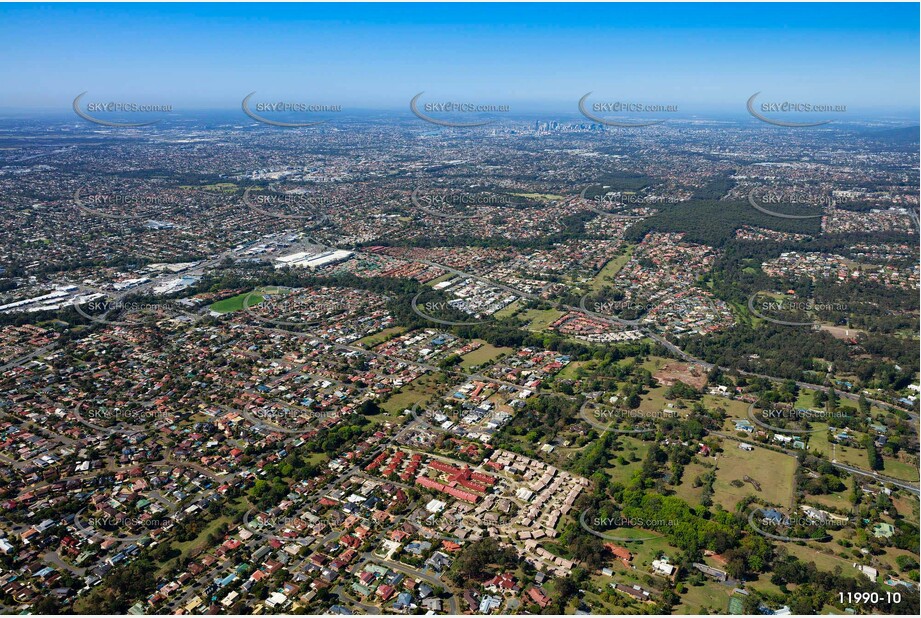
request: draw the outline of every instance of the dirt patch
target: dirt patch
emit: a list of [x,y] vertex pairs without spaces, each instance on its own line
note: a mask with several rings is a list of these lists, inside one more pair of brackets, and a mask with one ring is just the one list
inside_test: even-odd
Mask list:
[[654,373],[654,378],[661,384],[667,386],[671,386],[680,381],[693,387],[699,390],[703,389],[707,382],[707,378],[708,372],[702,367],[696,365],[684,363],[670,362]]
[[837,339],[848,340],[856,339],[857,335],[863,332],[859,330],[851,328],[847,328],[842,326],[834,326],[822,325],[820,329],[827,332]]

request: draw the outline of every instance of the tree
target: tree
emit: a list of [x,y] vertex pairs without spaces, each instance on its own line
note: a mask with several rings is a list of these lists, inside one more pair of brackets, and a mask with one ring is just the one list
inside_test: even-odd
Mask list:
[[487,537],[466,546],[456,559],[449,572],[449,576],[456,584],[461,585],[470,580],[481,579],[487,575],[487,568],[493,565],[504,567],[518,563],[517,553],[511,548],[502,547],[497,539],[493,537]]
[[372,400],[367,400],[360,405],[358,409],[358,413],[364,416],[374,416],[380,414],[381,410],[377,402]]
[[871,470],[883,470],[883,461],[876,448],[872,436],[867,435],[865,438],[864,443],[868,453],[868,460]]
[[57,615],[66,612],[62,612],[62,605],[58,596],[54,594],[47,594],[42,596],[39,600],[32,608],[32,613],[42,615]]
[[822,408],[824,405],[826,400],[826,396],[824,392],[820,390],[814,390],[812,400],[814,408]]
[[564,608],[569,599],[578,593],[579,589],[571,574],[557,579],[555,583],[556,590],[559,596],[560,601]]
[[866,417],[870,415],[871,409],[870,405],[866,398],[864,393],[862,391],[859,396],[858,403],[858,408],[862,416]]

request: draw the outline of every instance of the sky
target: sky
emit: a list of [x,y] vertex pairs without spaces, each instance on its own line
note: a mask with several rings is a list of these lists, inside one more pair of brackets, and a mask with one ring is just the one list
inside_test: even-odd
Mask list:
[[574,109],[578,99],[591,90],[593,99],[679,105],[685,111],[743,110],[746,99],[760,90],[768,100],[799,100],[848,106],[848,110],[918,111],[919,101],[919,9],[918,3],[712,4],[407,4],[155,4],[0,4],[0,109],[69,109],[75,96],[87,90],[90,99],[173,105],[174,109],[239,108],[241,99],[254,90],[262,100],[299,101],[368,109],[406,108],[411,97],[424,90],[432,99],[510,105],[515,109]]

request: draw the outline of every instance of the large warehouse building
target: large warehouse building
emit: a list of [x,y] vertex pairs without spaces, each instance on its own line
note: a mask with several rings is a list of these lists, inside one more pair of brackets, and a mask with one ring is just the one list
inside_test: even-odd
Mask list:
[[308,268],[314,270],[329,265],[345,261],[353,256],[353,252],[345,250],[331,250],[313,254],[305,252],[301,252],[279,258],[276,261],[275,268],[277,269],[289,266],[294,267]]

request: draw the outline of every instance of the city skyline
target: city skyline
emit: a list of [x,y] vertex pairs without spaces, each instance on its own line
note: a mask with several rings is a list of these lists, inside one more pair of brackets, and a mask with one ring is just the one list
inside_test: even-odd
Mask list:
[[0,21],[0,219],[0,615],[618,616],[919,616],[921,383],[921,191],[919,187],[919,4],[121,4],[2,5]]

